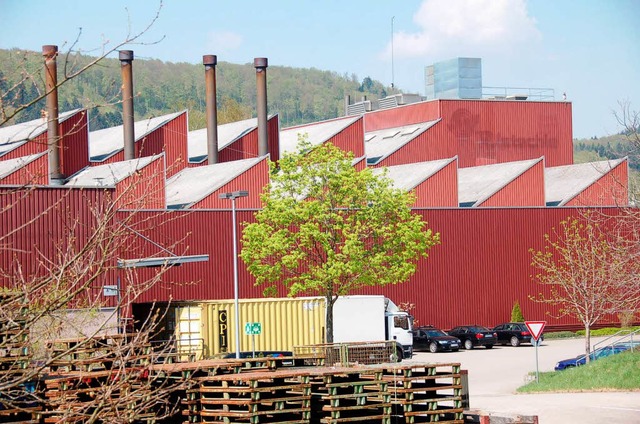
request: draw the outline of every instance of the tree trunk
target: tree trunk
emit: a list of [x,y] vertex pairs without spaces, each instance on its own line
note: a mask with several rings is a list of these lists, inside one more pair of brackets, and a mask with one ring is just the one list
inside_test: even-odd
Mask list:
[[586,363],[590,363],[590,325],[588,324],[586,325],[585,326],[585,345]]
[[333,310],[334,302],[333,296],[328,296],[325,298],[326,304],[326,343],[333,343]]

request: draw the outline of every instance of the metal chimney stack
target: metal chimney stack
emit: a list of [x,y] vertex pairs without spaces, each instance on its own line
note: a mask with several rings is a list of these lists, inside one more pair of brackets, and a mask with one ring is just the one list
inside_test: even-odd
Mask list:
[[56,59],[58,52],[58,47],[54,45],[44,45],[42,48],[42,53],[45,59],[46,89],[46,108],[47,130],[48,159],[49,165],[49,180],[50,184],[59,183],[63,176],[61,168],[60,157],[59,115],[58,104],[57,77],[57,64]]
[[254,66],[256,69],[257,93],[257,108],[258,130],[258,155],[263,156],[269,153],[268,144],[267,117],[267,94],[266,71],[268,64],[267,58],[254,58]]
[[122,88],[123,114],[124,144],[124,160],[130,160],[135,158],[135,143],[134,120],[133,87],[133,81],[132,62],[134,58],[133,50],[123,50],[119,52],[119,58],[121,62]]
[[218,133],[217,114],[216,91],[216,75],[215,70],[217,62],[217,55],[203,55],[203,64],[205,67],[206,102],[207,137],[207,147],[208,165],[218,163]]

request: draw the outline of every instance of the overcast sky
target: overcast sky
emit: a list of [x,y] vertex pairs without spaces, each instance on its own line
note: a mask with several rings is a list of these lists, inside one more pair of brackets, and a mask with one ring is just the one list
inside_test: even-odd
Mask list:
[[[260,1],[164,0],[158,20],[142,39],[148,43],[162,39],[158,44],[130,45],[137,58],[153,58],[174,62],[201,63],[203,54],[217,54],[219,62],[248,63],[255,57],[267,57],[270,65],[313,68],[357,75],[360,80],[367,76],[409,92],[424,94],[424,67],[435,62],[460,56],[482,58],[483,86],[553,88],[559,101],[564,91],[573,105],[574,137],[604,136],[620,131],[612,115],[620,100],[629,100],[635,110],[640,110],[640,0],[412,0],[390,1],[368,0],[266,0]],[[62,51],[82,33],[76,47],[87,52],[95,51],[104,40],[115,42],[125,38],[130,25],[133,32],[142,31],[155,14],[160,1],[123,0],[97,1],[55,0],[0,0],[0,48],[19,48],[39,51],[44,44],[58,44]]]

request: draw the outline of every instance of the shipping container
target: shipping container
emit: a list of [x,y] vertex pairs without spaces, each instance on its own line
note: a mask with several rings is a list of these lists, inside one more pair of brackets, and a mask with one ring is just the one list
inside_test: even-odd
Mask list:
[[[186,358],[194,354],[197,359],[219,357],[235,352],[238,345],[240,352],[294,352],[294,347],[324,344],[326,335],[326,303],[324,297],[238,299],[239,313],[238,319],[239,339],[236,332],[236,309],[234,299],[156,304],[138,304],[133,307],[134,321],[143,323],[154,309],[159,309],[166,317],[160,326],[163,330],[156,335],[157,340],[175,340],[176,350]],[[367,296],[342,296],[335,302],[333,317],[335,343],[367,342],[389,340],[397,341],[405,352],[404,357],[411,357],[412,351],[411,324],[407,313],[399,310],[394,303],[382,296],[371,295]]]

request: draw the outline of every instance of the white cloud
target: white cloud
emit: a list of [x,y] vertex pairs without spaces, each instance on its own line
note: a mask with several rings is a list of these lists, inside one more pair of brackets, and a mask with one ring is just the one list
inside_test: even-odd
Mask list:
[[221,53],[229,53],[238,49],[243,43],[243,38],[240,34],[229,31],[215,31],[208,34],[208,45],[211,50]]
[[[450,57],[470,55],[478,57],[493,52],[509,53],[517,48],[537,42],[542,38],[535,21],[528,13],[525,0],[424,0],[419,9],[413,16],[413,20],[420,30],[416,32],[398,32],[394,34],[394,54],[396,58],[438,57],[443,56]],[[381,55],[389,59],[391,48],[390,43]]]

